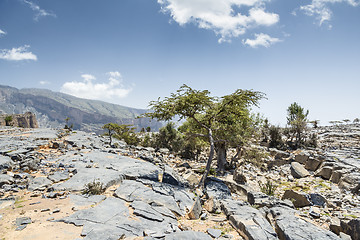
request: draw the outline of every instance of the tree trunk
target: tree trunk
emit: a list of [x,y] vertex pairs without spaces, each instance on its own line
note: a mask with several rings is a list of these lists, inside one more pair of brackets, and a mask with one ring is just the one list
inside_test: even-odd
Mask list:
[[226,146],[225,142],[219,142],[216,144],[217,160],[217,172],[220,176],[221,175],[223,174],[225,170],[225,166],[227,162],[227,159]]
[[208,129],[208,134],[210,145],[210,151],[209,156],[206,167],[205,171],[200,181],[198,186],[200,189],[204,189],[204,187],[205,181],[210,171],[210,169],[214,154],[214,150],[215,146],[214,145],[214,141],[211,129]]

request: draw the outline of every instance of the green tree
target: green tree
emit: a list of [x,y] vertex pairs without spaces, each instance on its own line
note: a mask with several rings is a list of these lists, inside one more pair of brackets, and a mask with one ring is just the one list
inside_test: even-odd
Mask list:
[[141,141],[140,140],[136,134],[135,131],[136,128],[129,124],[124,124],[120,125],[116,124],[115,133],[114,137],[124,141],[129,145],[139,145],[137,144]]
[[360,119],[359,118],[355,118],[353,121],[353,123],[359,123],[360,121]]
[[175,124],[172,122],[168,122],[165,126],[159,129],[159,133],[155,135],[154,140],[153,146],[156,148],[166,148],[174,152],[179,152],[181,149],[183,144],[183,140],[180,132],[175,128]]
[[300,105],[295,102],[289,106],[287,110],[287,123],[290,127],[290,131],[292,132],[296,139],[295,146],[297,149],[304,141],[304,132],[306,131],[307,117],[309,113],[308,109],[305,111]]
[[112,145],[112,138],[114,134],[115,134],[117,129],[119,126],[118,124],[114,123],[109,123],[105,124],[102,128],[107,130],[108,131],[107,134],[109,136],[110,146]]
[[[200,187],[203,187],[206,178],[209,173],[215,150],[215,144],[219,145],[219,142],[226,142],[226,139],[219,139],[223,136],[236,135],[242,122],[246,122],[249,117],[250,107],[254,105],[257,106],[260,99],[265,98],[263,93],[250,90],[244,90],[238,89],[232,94],[224,96],[220,98],[211,97],[209,90],[195,90],[184,84],[176,93],[172,93],[170,97],[167,97],[163,100],[154,101],[150,102],[151,112],[145,114],[145,116],[159,120],[168,121],[179,115],[180,119],[185,119],[192,122],[192,134],[207,140],[210,146],[210,151],[209,156],[204,174],[199,184]],[[223,170],[224,164],[218,158],[218,170]],[[221,134],[221,131],[227,132]]]
[[71,131],[72,127],[73,129],[73,125],[72,123],[69,127],[69,122],[70,118],[68,117],[66,117],[65,120],[65,124],[64,129],[67,129]]
[[11,122],[13,121],[13,117],[11,115],[7,115],[4,120],[5,120],[6,126],[10,126]]

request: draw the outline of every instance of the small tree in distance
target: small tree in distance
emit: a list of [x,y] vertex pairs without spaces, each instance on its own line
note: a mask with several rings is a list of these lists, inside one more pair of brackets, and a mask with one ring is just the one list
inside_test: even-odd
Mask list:
[[4,120],[5,120],[6,126],[10,126],[10,124],[13,120],[13,117],[11,115],[7,115],[9,116],[6,116]]
[[295,102],[289,106],[287,110],[287,123],[290,127],[290,129],[294,136],[296,137],[295,146],[297,149],[304,141],[304,132],[306,129],[307,117],[309,113],[308,109],[305,111],[300,105]]

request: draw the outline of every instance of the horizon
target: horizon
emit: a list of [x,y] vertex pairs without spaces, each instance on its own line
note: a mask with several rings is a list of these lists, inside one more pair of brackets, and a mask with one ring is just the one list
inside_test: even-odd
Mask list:
[[0,3],[0,84],[12,86],[19,89],[28,88],[41,88],[64,93],[77,97],[103,101],[134,108],[147,109],[150,101],[168,96],[183,84],[199,90],[208,89],[214,97],[231,94],[237,89],[251,89],[266,93],[268,100],[262,100],[259,108],[254,109],[275,125],[284,125],[286,121],[286,108],[295,101],[309,111],[309,120],[320,120],[320,125],[336,120],[360,118],[357,105],[360,101],[360,70],[358,66],[360,53],[360,29],[356,26],[360,19],[360,2],[351,0],[310,0],[301,2],[252,0],[248,1],[196,0],[192,1],[168,0],[146,1],[142,0],[97,2],[93,0],[55,1],[6,0]]

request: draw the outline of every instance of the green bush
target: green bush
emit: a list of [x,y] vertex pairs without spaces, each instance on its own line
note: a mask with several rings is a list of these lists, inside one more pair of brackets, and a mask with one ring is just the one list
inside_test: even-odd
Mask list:
[[274,184],[269,180],[268,179],[266,183],[262,183],[261,181],[258,182],[261,192],[265,193],[266,195],[273,196],[275,195],[275,192],[278,186]]
[[102,183],[98,181],[94,180],[94,181],[89,183],[85,185],[84,190],[82,190],[82,194],[87,195],[98,195],[102,194],[106,190]]

